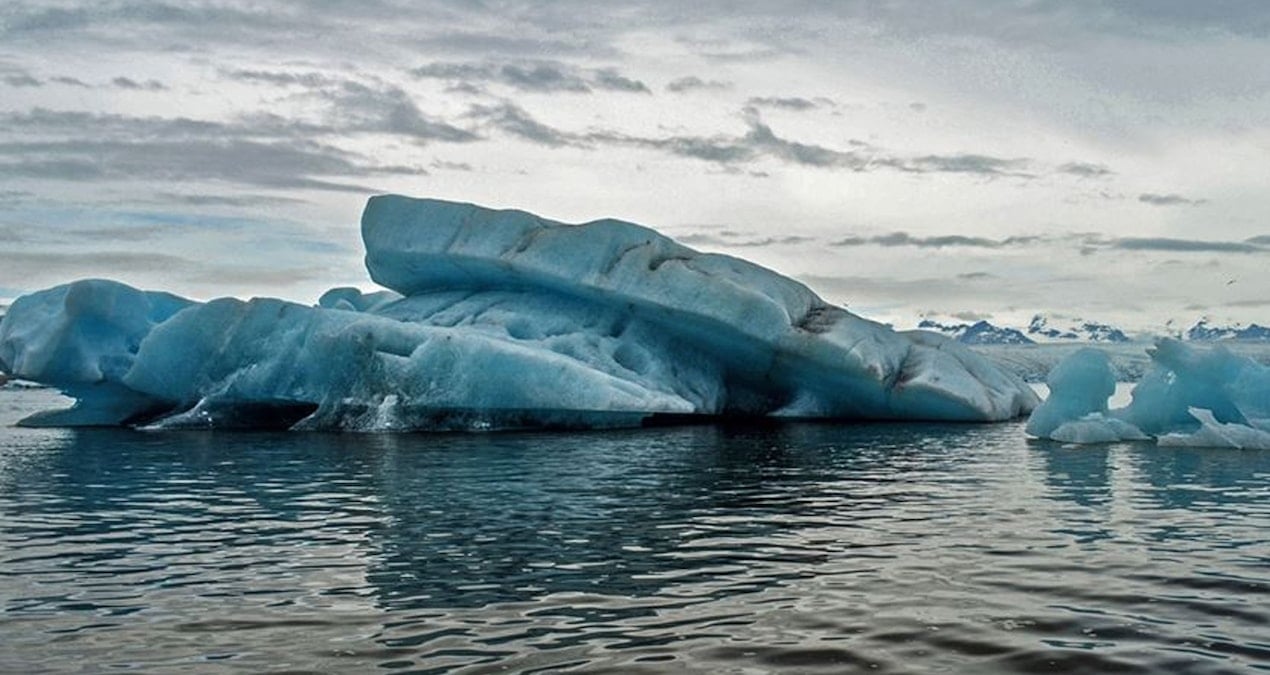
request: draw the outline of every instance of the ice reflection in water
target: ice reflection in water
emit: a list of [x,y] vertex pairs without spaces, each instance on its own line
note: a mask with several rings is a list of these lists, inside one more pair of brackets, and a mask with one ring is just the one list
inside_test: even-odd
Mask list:
[[[700,427],[600,433],[388,436],[0,430],[0,671],[203,670],[279,671],[606,670],[661,672],[1114,671],[1233,672],[1265,667],[1270,658],[1270,544],[1270,453],[1158,449],[1145,444],[1071,449],[1024,441],[1020,425],[897,425]],[[2,391],[0,413],[43,405],[47,393]]]

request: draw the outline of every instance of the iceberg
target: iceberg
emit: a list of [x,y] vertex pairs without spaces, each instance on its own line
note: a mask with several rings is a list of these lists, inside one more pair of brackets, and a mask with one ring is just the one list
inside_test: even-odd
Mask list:
[[1270,430],[1255,428],[1240,424],[1219,422],[1210,411],[1199,408],[1190,407],[1188,411],[1201,425],[1199,429],[1193,433],[1169,433],[1159,437],[1158,442],[1160,446],[1189,446],[1243,449],[1270,450]]
[[125,424],[151,415],[164,407],[161,403],[122,384],[123,377],[134,366],[139,345],[152,329],[194,303],[169,293],[141,291],[114,281],[88,279],[23,296],[14,301],[0,324],[0,369],[15,377],[57,386],[78,402],[71,409],[40,413],[24,420],[28,425],[81,426]]
[[1061,442],[1075,444],[1096,444],[1126,441],[1142,441],[1151,439],[1135,426],[1105,413],[1090,413],[1081,417],[1063,422],[1047,435],[1049,439]]
[[1066,357],[1049,373],[1050,396],[1031,413],[1025,429],[1030,436],[1078,444],[1155,439],[1158,445],[1270,449],[1270,368],[1221,347],[1206,349],[1189,346],[1176,339],[1161,339],[1148,352],[1154,365],[1133,390],[1130,405],[1110,411],[1106,402],[1115,389],[1109,358],[1099,349],[1084,348]]
[[202,303],[98,280],[74,282],[19,299],[0,324],[0,368],[14,376],[55,385],[78,400],[73,409],[29,417],[28,424],[314,429],[357,431],[621,426],[713,416],[964,421],[1000,421],[1028,414],[1040,401],[1022,380],[946,337],[922,331],[898,332],[829,304],[799,282],[738,258],[698,252],[640,225],[610,219],[570,226],[516,210],[493,210],[470,204],[388,195],[371,198],[362,217],[362,233],[370,278],[388,290],[366,293],[354,288],[332,288],[313,307],[270,298],[224,298]]
[[1049,372],[1046,378],[1050,393],[1046,400],[1032,412],[1026,426],[1026,432],[1036,437],[1050,437],[1063,424],[1093,415],[1102,418],[1108,410],[1108,400],[1115,390],[1115,380],[1108,357],[1103,351],[1092,348],[1082,348],[1065,358]]

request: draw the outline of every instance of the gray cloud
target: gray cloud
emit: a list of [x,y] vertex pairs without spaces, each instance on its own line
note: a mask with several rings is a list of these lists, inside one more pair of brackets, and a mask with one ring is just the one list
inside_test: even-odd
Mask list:
[[[118,247],[105,246],[111,243],[125,243],[125,251],[138,251],[135,242],[149,242],[162,248],[147,247],[144,252],[163,253],[194,250],[196,259],[207,249],[221,249],[233,252],[232,259],[236,265],[250,259],[267,261],[280,250],[296,256],[315,254],[344,254],[350,250],[313,231],[309,226],[291,221],[183,210],[118,210],[118,206],[132,207],[139,203],[153,203],[187,205],[180,194],[159,193],[159,200],[130,200],[124,204],[108,201],[79,205],[65,205],[52,212],[36,209],[2,215],[11,221],[8,225],[0,223],[0,230],[7,227],[23,232],[24,251],[41,252],[83,251],[85,242],[93,242],[92,251],[121,251]],[[270,196],[260,194],[258,199],[247,202],[265,205],[272,201]],[[225,205],[219,200],[196,200],[195,205]]]
[[[70,33],[106,32],[119,26],[136,30],[163,29],[169,32],[201,31],[227,41],[267,35],[319,39],[352,24],[347,30],[364,29],[368,23],[410,45],[446,53],[530,55],[614,53],[612,34],[633,24],[630,8],[601,8],[587,2],[517,3],[502,5],[440,0],[407,10],[397,3],[372,0],[347,7],[324,0],[253,4],[251,9],[225,3],[189,5],[132,2],[90,3],[82,0],[51,7],[16,2],[7,9],[0,33],[21,37],[55,37]],[[890,38],[968,36],[1010,45],[1072,45],[1097,36],[1169,39],[1184,36],[1235,35],[1262,37],[1270,34],[1270,18],[1257,0],[1229,0],[1218,3],[1197,3],[1184,0],[1127,0],[1111,5],[1095,0],[1020,3],[1013,0],[986,0],[938,6],[919,0],[893,0],[882,5],[862,0],[827,2],[808,0],[779,5],[755,1],[686,3],[654,0],[643,3],[636,22],[642,30],[685,29],[725,19],[738,23],[748,43],[737,46],[719,38],[699,43],[704,55],[735,60],[795,52],[797,37],[839,25],[863,25]],[[494,16],[506,21],[486,29]],[[395,30],[400,23],[410,24],[410,29]]]
[[219,74],[224,78],[243,82],[267,84],[274,86],[300,86],[310,88],[319,88],[338,85],[341,80],[322,73],[310,72],[275,71],[258,69],[222,69]]
[[1039,236],[1015,236],[999,239],[958,235],[943,235],[924,237],[914,236],[906,232],[898,231],[887,234],[865,237],[853,236],[840,239],[831,243],[830,246],[843,247],[870,245],[889,247],[909,246],[923,248],[965,247],[995,249],[1033,244],[1043,240]]
[[410,96],[401,88],[393,86],[375,87],[352,81],[343,81],[335,88],[325,91],[324,95],[334,105],[333,116],[339,126],[354,130],[399,135],[425,141],[431,140],[454,143],[462,143],[478,140],[480,136],[469,130],[463,129],[424,114]]
[[[1109,5],[1097,0],[1071,0],[1064,2],[1016,2],[1012,0],[981,0],[948,5],[916,0],[892,0],[886,3],[847,0],[842,2],[798,2],[796,11],[789,5],[764,5],[760,3],[693,3],[676,13],[668,9],[663,13],[667,22],[682,23],[688,19],[683,14],[700,17],[715,13],[775,23],[792,14],[813,25],[854,22],[871,26],[897,37],[962,36],[982,37],[1003,44],[1050,45],[1095,36],[1127,36],[1152,39],[1219,34],[1263,37],[1270,34],[1270,18],[1257,0],[1231,0],[1219,3],[1196,3],[1185,0],[1127,0]],[[778,47],[784,43],[771,38],[768,42]]]
[[566,74],[562,68],[546,64],[539,64],[532,66],[461,63],[433,63],[413,69],[410,74],[420,78],[430,78],[460,81],[478,81],[499,82],[525,91],[556,92],[560,91],[590,93],[592,89],[585,79],[572,73]]
[[744,138],[745,143],[759,151],[794,164],[818,167],[833,167],[859,170],[866,167],[870,160],[853,151],[840,151],[816,145],[787,140],[776,135],[769,126],[754,118],[749,121],[750,131]]
[[790,235],[776,237],[748,235],[727,230],[723,230],[716,233],[693,233],[676,237],[676,241],[691,246],[703,246],[737,248],[762,248],[774,246],[796,245],[816,241],[813,237]]
[[[1156,237],[1134,237],[1110,238],[1095,234],[1068,235],[1065,239],[1077,243],[1079,252],[1083,255],[1089,255],[1108,250],[1138,252],[1205,253],[1236,253],[1245,254],[1270,253],[1270,247],[1258,237],[1242,241],[1222,241]],[[1192,262],[1177,260],[1167,260],[1160,264],[1193,266]],[[1206,265],[1215,266],[1217,261],[1209,261]]]
[[1245,240],[1247,243],[1266,246],[1270,246],[1270,235],[1260,235],[1249,238]]
[[155,195],[161,202],[165,203],[195,206],[220,206],[250,208],[285,205],[305,202],[305,200],[292,197],[285,197],[270,195],[254,195],[248,194],[236,195],[190,194],[167,192],[160,192]]
[[49,79],[49,82],[83,88],[89,88],[92,86],[80,79],[68,76],[56,76]]
[[40,80],[26,73],[17,73],[15,74],[9,74],[0,79],[7,85],[11,87],[41,87],[44,83]]
[[1056,171],[1081,177],[1095,178],[1115,175],[1113,171],[1103,164],[1099,164],[1083,162],[1068,162],[1058,167]]
[[642,82],[622,75],[613,68],[606,68],[594,71],[594,81],[597,88],[613,91],[619,91],[639,93],[651,93],[650,89]]
[[117,114],[51,110],[43,108],[35,108],[23,113],[0,113],[0,121],[3,127],[12,130],[21,130],[30,134],[80,137],[84,129],[92,129],[97,137],[129,138],[208,138],[243,137],[258,138],[281,135],[291,131],[298,135],[326,131],[325,129],[270,123],[264,118],[259,118],[250,124],[236,124],[184,118],[136,117]]
[[[308,133],[343,133],[356,132],[379,133],[403,136],[420,141],[463,143],[479,140],[480,136],[469,130],[460,128],[425,113],[408,93],[398,86],[385,84],[373,80],[363,81],[308,71],[300,72],[253,69],[229,69],[221,71],[221,76],[236,81],[274,86],[292,86],[302,88],[306,95],[327,105],[326,117],[331,129],[308,128]],[[281,127],[287,123],[282,118],[257,115],[245,119],[257,127]],[[275,124],[264,124],[271,119]]]
[[0,27],[0,34],[22,37],[60,36],[72,32],[88,32],[123,25],[210,31],[222,40],[237,32],[264,33],[286,27],[296,28],[305,23],[312,25],[314,20],[308,17],[286,16],[281,12],[265,10],[244,10],[225,5],[195,5],[185,6],[160,2],[147,3],[133,2],[102,3],[44,8],[18,4],[8,9],[6,20]]
[[332,180],[328,176],[352,176],[363,177],[408,171],[399,167],[379,167],[335,147],[307,141],[264,142],[244,139],[226,139],[138,140],[77,140],[0,143],[0,176],[69,181],[104,181],[135,180],[159,183],[214,180],[271,189],[302,189],[365,192],[374,191],[369,187]]
[[529,92],[559,92],[590,93],[596,90],[623,92],[650,93],[649,89],[643,82],[624,76],[614,68],[589,69],[576,67],[554,61],[539,61],[527,63],[466,62],[436,62],[417,67],[409,72],[416,77],[448,80],[462,83],[487,82],[499,84]]
[[31,241],[31,228],[14,224],[0,223],[0,239],[11,244],[23,244]]
[[120,276],[136,272],[153,272],[185,269],[194,265],[193,261],[176,256],[155,253],[99,251],[91,255],[91,269],[85,268],[86,256],[81,252],[46,252],[0,249],[0,266],[11,279],[38,278],[65,278],[80,277],[86,274],[105,276]]
[[[410,35],[409,42],[413,45],[451,55],[459,54],[486,57],[492,54],[507,56],[541,58],[545,55],[558,56],[585,56],[607,58],[618,56],[619,52],[609,43],[588,38],[576,32],[570,39],[557,39],[546,35],[537,37],[499,33],[454,30],[449,27],[438,34],[422,36]],[[558,34],[560,26],[546,26],[548,34]]]
[[1110,246],[1119,250],[1186,252],[1241,253],[1259,253],[1270,252],[1266,247],[1252,243],[1242,242],[1211,241],[1152,237],[1142,238],[1121,238],[1110,241]]
[[[201,51],[216,45],[264,47],[294,56],[325,52],[341,59],[366,57],[369,53],[390,50],[398,54],[440,53],[449,55],[512,56],[577,55],[613,57],[618,54],[602,21],[577,21],[585,12],[556,12],[549,6],[508,7],[498,12],[464,0],[439,0],[427,3],[402,4],[393,0],[365,0],[353,6],[321,0],[194,3],[128,0],[66,0],[55,8],[16,0],[0,16],[0,41],[97,43],[112,46],[143,44],[160,48]],[[374,35],[374,46],[367,45],[367,35]],[[485,26],[477,30],[464,30],[469,26]],[[501,15],[506,21],[489,21]],[[598,15],[595,7],[586,10]]]
[[320,279],[329,274],[329,267],[320,265],[278,266],[217,265],[177,255],[144,252],[96,251],[90,256],[76,252],[24,251],[0,250],[0,266],[10,279],[21,279],[37,284],[61,282],[69,278],[104,277],[127,280],[157,274],[167,276],[178,274],[189,282],[213,284],[222,289],[228,279],[240,288],[265,285],[287,286]]
[[1024,159],[1007,159],[975,154],[930,155],[908,158],[889,155],[879,149],[855,140],[850,150],[842,150],[790,140],[777,135],[770,126],[762,122],[754,108],[746,108],[745,117],[749,130],[742,136],[680,136],[658,137],[634,135],[605,130],[576,133],[562,130],[540,122],[514,103],[505,101],[496,105],[473,105],[468,116],[516,137],[550,147],[574,147],[621,146],[656,150],[679,156],[730,166],[768,158],[803,167],[860,171],[890,169],[908,173],[967,173],[993,177],[1003,176],[1030,178],[1035,176],[1023,170],[1030,163]]
[[538,121],[522,108],[510,102],[504,102],[494,105],[473,105],[469,111],[468,116],[500,130],[510,135],[535,143],[555,148],[569,146],[584,147],[588,146],[579,136],[553,128]]
[[[10,87],[43,87],[48,83],[52,83],[91,89],[92,85],[77,78],[66,76],[56,76],[43,81],[25,72],[4,75],[0,80]],[[139,91],[163,91],[169,88],[155,79],[139,80],[124,76],[118,76],[109,81],[108,86],[120,89]]]
[[[1255,0],[1236,0],[1219,3],[1194,3],[1183,0],[1130,0],[1109,6],[1096,0],[1079,0],[1069,3],[1040,3],[1027,8],[1024,13],[1059,21],[1075,23],[1086,30],[1108,33],[1122,33],[1143,36],[1162,29],[1183,31],[1187,33],[1217,31],[1233,34],[1264,36],[1270,33],[1270,17],[1266,14],[1264,5]],[[1010,9],[999,2],[995,2],[996,9]]]
[[832,102],[825,99],[814,100],[801,97],[752,97],[747,100],[747,105],[798,111],[803,111],[815,109],[825,105],[832,105]]
[[767,47],[759,48],[749,48],[710,50],[699,51],[698,55],[709,60],[722,63],[743,63],[767,61],[776,59],[788,54],[790,50],[785,44],[780,48]]
[[[987,321],[992,319],[993,315],[989,313],[983,313],[972,311],[956,311],[946,315],[951,318],[967,322]],[[938,317],[945,313],[937,310],[926,310],[919,313],[920,316],[927,317]],[[958,275],[958,278],[963,278],[963,275]]]
[[1155,206],[1177,206],[1181,205],[1190,206],[1195,206],[1203,204],[1208,200],[1199,199],[1201,200],[1190,199],[1177,194],[1164,194],[1144,193],[1139,195],[1138,201]]
[[171,227],[161,224],[154,224],[150,225],[141,225],[106,227],[80,228],[71,230],[66,233],[71,241],[137,242],[155,239],[167,234],[171,234]]
[[471,164],[464,162],[459,162],[436,159],[430,165],[430,167],[439,170],[460,171],[469,172],[474,170]]
[[[0,175],[16,178],[88,182],[137,180],[151,182],[215,180],[270,189],[305,189],[368,192],[374,189],[346,179],[395,174],[427,174],[422,167],[390,166],[319,140],[324,136],[341,137],[354,132],[390,134],[418,141],[469,142],[479,138],[475,133],[426,116],[401,88],[331,80],[319,82],[321,88],[308,93],[327,105],[326,123],[312,123],[264,113],[222,121],[98,114],[37,108],[23,113],[0,113],[0,126],[27,140],[0,142]],[[93,129],[93,138],[84,138],[84,129]],[[265,71],[250,74],[259,80]],[[298,78],[301,85],[312,81]]]
[[665,89],[672,93],[684,93],[697,90],[726,90],[732,88],[732,83],[724,81],[712,80],[705,80],[696,76],[684,76],[671,81],[666,85]]
[[[844,247],[865,246],[935,248],[959,247],[993,249],[1056,243],[1075,244],[1082,253],[1089,254],[1104,250],[1189,252],[1228,253],[1253,253],[1270,252],[1265,244],[1270,242],[1270,237],[1257,237],[1241,242],[1212,241],[1166,238],[1108,238],[1090,234],[1056,236],[1013,236],[1000,239],[959,235],[916,236],[906,232],[898,231],[882,235],[845,237],[832,242],[829,246]],[[972,274],[960,276],[965,279],[977,278]]]
[[976,154],[956,154],[954,155],[929,155],[912,159],[898,167],[903,171],[922,172],[970,173],[994,176],[1011,176],[1025,178],[1036,177],[1024,170],[1029,164],[1028,160],[1017,158],[1000,158]]
[[232,279],[233,283],[241,287],[278,286],[292,286],[307,282],[329,280],[331,272],[330,267],[326,265],[292,266],[279,267],[267,266],[215,266],[203,265],[190,271],[189,281],[196,283],[210,284],[217,288],[223,287],[227,279]]
[[169,88],[159,81],[152,79],[141,81],[135,80],[128,77],[120,76],[112,79],[111,84],[117,88],[130,90],[161,91]]
[[60,126],[70,130],[77,122],[96,123],[102,129],[116,133],[121,137],[163,137],[215,139],[242,138],[269,140],[304,141],[324,136],[342,139],[352,133],[379,133],[403,136],[413,140],[461,143],[481,140],[475,133],[426,116],[403,92],[394,88],[379,90],[348,83],[344,90],[336,94],[317,96],[330,105],[325,122],[315,123],[268,113],[241,115],[227,123],[185,118],[138,118],[115,115],[98,115],[41,111],[15,116],[19,123],[34,123],[47,127]]
[[475,96],[490,96],[489,92],[482,86],[468,82],[458,82],[449,84],[446,88],[446,93],[457,93]]
[[721,164],[741,163],[755,160],[759,155],[755,148],[748,146],[743,139],[721,135],[712,137],[675,136],[669,137],[645,137],[621,134],[613,132],[591,133],[588,138],[595,141],[615,145],[657,150],[677,156]]

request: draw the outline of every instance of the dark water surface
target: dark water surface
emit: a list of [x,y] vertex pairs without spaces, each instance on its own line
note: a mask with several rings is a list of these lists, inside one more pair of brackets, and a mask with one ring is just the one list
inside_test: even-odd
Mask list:
[[[1138,443],[1079,449],[1025,441],[1021,425],[795,425],[764,428],[697,427],[567,434],[351,435],[0,429],[0,672],[703,672],[1150,672],[1270,672],[1270,452],[1164,449]],[[49,404],[51,392],[2,390],[0,423]]]

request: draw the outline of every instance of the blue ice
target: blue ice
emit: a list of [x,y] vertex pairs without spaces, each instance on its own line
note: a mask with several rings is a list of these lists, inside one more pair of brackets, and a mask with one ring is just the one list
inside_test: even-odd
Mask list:
[[653,414],[988,421],[1011,419],[1032,410],[1039,400],[1019,378],[951,340],[926,332],[899,333],[826,302],[802,284],[742,259],[694,251],[646,227],[610,219],[570,226],[520,211],[502,211],[446,201],[385,196],[370,199],[361,221],[370,278],[387,290],[332,289],[314,307],[274,299],[190,301],[103,281],[74,282],[16,301],[0,327],[0,368],[22,378],[54,384],[79,400],[74,412],[37,416],[31,424],[147,424],[165,426],[274,426],[301,429],[381,430],[531,426],[607,426],[637,424]]

